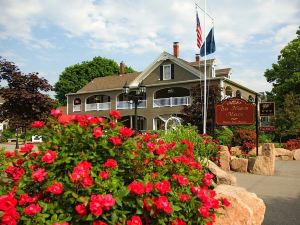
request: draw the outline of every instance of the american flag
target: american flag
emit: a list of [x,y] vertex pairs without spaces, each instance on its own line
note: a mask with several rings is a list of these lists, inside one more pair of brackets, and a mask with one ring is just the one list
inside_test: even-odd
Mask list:
[[198,15],[198,13],[196,13],[196,21],[197,25],[196,26],[197,40],[197,44],[198,48],[201,48],[202,44],[202,31],[199,18]]

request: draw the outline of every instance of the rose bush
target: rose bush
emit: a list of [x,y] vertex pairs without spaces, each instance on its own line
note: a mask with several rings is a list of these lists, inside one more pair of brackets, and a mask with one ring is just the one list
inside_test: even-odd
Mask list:
[[52,117],[44,124],[40,122],[33,124],[34,129],[39,130],[45,142],[35,151],[33,145],[26,145],[17,153],[5,152],[6,160],[1,166],[6,177],[5,188],[0,188],[0,212],[1,224],[39,224],[60,225],[74,224],[115,225],[168,224],[173,225],[196,224],[213,224],[216,216],[216,209],[229,205],[226,199],[216,199],[212,183],[213,177],[195,156],[194,145],[190,140],[183,139],[179,142],[168,142],[162,139],[156,134],[147,133],[135,136],[133,131],[119,123],[121,116],[118,111],[111,111],[111,120],[87,115],[62,115],[59,110],[52,110]]
[[241,150],[245,152],[243,153],[248,153],[249,151],[255,147],[256,138],[256,134],[253,130],[249,129],[236,129],[234,133],[234,144],[237,145],[241,146]]

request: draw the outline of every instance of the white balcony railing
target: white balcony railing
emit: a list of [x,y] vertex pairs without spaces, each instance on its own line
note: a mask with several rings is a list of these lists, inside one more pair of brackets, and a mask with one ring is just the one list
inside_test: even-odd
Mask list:
[[190,96],[185,96],[183,97],[178,97],[162,98],[154,99],[153,102],[153,106],[154,108],[161,107],[169,107],[178,106],[189,105],[190,103]]
[[111,102],[106,102],[104,103],[98,103],[86,104],[85,107],[85,111],[94,111],[109,110],[111,109]]
[[[129,101],[118,101],[117,104],[117,109],[133,109],[134,107],[134,103]],[[140,100],[140,101],[137,108],[146,108],[147,104],[147,101],[145,100]]]
[[81,105],[73,105],[73,112],[76,112],[81,111]]

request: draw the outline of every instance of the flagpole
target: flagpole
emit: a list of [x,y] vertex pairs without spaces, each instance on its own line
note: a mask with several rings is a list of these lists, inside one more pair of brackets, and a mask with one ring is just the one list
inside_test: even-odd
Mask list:
[[[204,110],[203,117],[203,134],[206,134],[206,121],[207,113],[207,109],[206,100],[207,102],[206,95],[207,95],[206,90],[206,81],[207,77],[206,70],[206,42],[204,48],[205,49],[204,62],[204,101],[203,105],[204,109],[203,112]],[[206,0],[203,2],[205,2],[204,7],[204,37],[206,37]]]

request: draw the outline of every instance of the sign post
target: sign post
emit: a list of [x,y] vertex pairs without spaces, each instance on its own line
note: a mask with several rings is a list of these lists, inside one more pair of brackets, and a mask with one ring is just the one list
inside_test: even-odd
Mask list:
[[258,108],[258,94],[256,94],[255,97],[255,105],[256,111],[255,109],[256,113],[255,113],[256,115],[256,156],[258,156],[258,152],[259,136],[259,123]]

